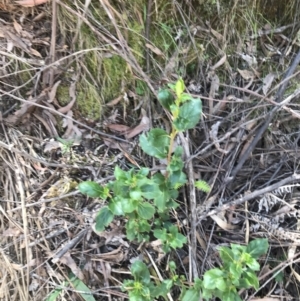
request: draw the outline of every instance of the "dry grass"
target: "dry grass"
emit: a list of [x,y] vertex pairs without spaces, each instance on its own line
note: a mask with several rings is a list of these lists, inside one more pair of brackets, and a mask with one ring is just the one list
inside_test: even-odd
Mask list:
[[[122,279],[127,278],[130,259],[150,251],[156,265],[163,277],[168,278],[168,272],[165,268],[168,258],[157,259],[162,254],[150,244],[142,247],[126,241],[123,232],[124,220],[114,221],[108,231],[99,236],[93,230],[93,218],[101,204],[80,195],[75,187],[83,178],[106,182],[111,178],[113,166],[117,164],[128,169],[128,158],[133,158],[139,165],[152,167],[138,147],[114,154],[107,148],[117,146],[115,138],[104,136],[105,124],[116,123],[133,127],[140,122],[141,107],[156,126],[169,127],[169,121],[155,102],[155,94],[162,84],[183,76],[191,94],[202,97],[204,118],[198,127],[189,133],[190,170],[189,176],[206,180],[213,188],[208,196],[197,192],[195,202],[191,204],[191,191],[187,188],[183,189],[180,199],[182,206],[175,217],[185,222],[184,232],[195,240],[191,247],[173,253],[169,256],[179,264],[178,272],[190,280],[220,263],[216,255],[217,245],[233,242],[246,244],[250,238],[267,236],[271,244],[269,255],[265,259],[264,275],[268,275],[271,268],[286,264],[282,283],[261,277],[261,289],[256,296],[265,296],[275,287],[273,294],[277,298],[291,296],[298,299],[298,266],[289,266],[287,253],[300,241],[297,225],[298,211],[298,177],[291,177],[298,169],[299,70],[295,70],[281,99],[276,99],[278,89],[299,48],[299,4],[294,1],[232,1],[187,1],[183,3],[175,1],[91,1],[87,7],[87,1],[59,1],[28,9],[18,7],[10,2],[1,0],[0,5],[0,109],[2,113],[0,133],[0,227],[1,231],[0,266],[0,300],[45,300],[57,293],[56,300],[83,300],[82,292],[74,280],[74,275],[88,287],[96,300],[122,300],[127,297],[120,290]],[[236,169],[258,131],[274,107],[278,108],[256,146],[245,159],[245,164]],[[83,134],[78,149],[70,151],[67,144],[49,144],[45,138],[59,136],[73,142],[78,131]],[[285,288],[279,293],[275,291],[283,282]],[[173,291],[173,298],[177,301],[178,291]],[[66,105],[75,99],[73,108]],[[191,211],[198,213],[188,218]],[[294,275],[288,280],[288,273]]]

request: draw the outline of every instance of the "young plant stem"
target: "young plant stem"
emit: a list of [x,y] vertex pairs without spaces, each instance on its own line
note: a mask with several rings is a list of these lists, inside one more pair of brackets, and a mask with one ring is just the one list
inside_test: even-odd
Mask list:
[[167,160],[167,164],[169,165],[171,161],[171,157],[173,149],[174,141],[176,136],[178,132],[177,131],[174,127],[172,127],[172,131],[170,135],[170,142],[168,154]]

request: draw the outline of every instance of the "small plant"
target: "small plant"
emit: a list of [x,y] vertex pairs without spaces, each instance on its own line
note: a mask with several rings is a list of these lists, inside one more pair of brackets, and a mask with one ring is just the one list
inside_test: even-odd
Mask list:
[[174,262],[169,262],[169,269],[171,273],[171,278],[164,280],[158,284],[151,281],[148,267],[143,262],[139,261],[134,262],[131,268],[131,272],[134,280],[125,280],[121,289],[128,292],[130,301],[150,301],[159,296],[165,297],[175,285],[181,289],[181,295],[179,300],[184,301],[190,301],[209,300],[216,297],[223,301],[243,301],[238,294],[237,290],[242,288],[247,289],[252,287],[258,290],[259,282],[255,272],[260,270],[260,266],[257,260],[260,256],[266,253],[268,249],[268,244],[267,239],[257,239],[250,242],[248,246],[243,246],[235,244],[231,244],[231,248],[227,247],[219,247],[219,254],[223,263],[220,268],[211,269],[205,272],[202,280],[197,277],[192,288],[187,289],[185,277],[176,275],[176,266]]
[[257,260],[260,256],[266,253],[269,248],[267,239],[257,239],[250,242],[247,247],[236,244],[231,244],[231,248],[225,247],[219,247],[219,254],[223,263],[221,267],[208,270],[204,273],[203,280],[196,279],[193,287],[186,291],[183,295],[182,301],[198,301],[200,297],[206,300],[216,297],[223,301],[242,301],[238,294],[237,290],[242,288],[247,289],[252,287],[257,290],[259,286],[258,278],[255,272],[260,270],[260,266]]
[[74,140],[70,139],[72,140],[66,140],[59,137],[56,137],[56,140],[61,143],[61,147],[62,153],[63,155],[69,153],[70,153],[71,149],[72,145],[73,147]]
[[[170,112],[172,119],[172,126],[171,133],[155,128],[140,136],[140,146],[145,153],[157,159],[166,159],[167,163],[166,171],[151,175],[148,168],[133,169],[125,171],[116,166],[114,172],[115,180],[103,186],[91,181],[81,182],[78,187],[81,192],[89,196],[107,201],[107,205],[100,210],[96,217],[96,230],[100,232],[113,221],[115,216],[123,216],[127,221],[125,227],[128,240],[141,242],[148,241],[152,235],[156,238],[161,240],[163,251],[168,252],[172,249],[181,248],[187,242],[186,237],[181,234],[177,225],[172,222],[169,212],[178,207],[177,199],[180,187],[186,184],[187,180],[185,173],[183,172],[184,164],[182,160],[183,150],[181,146],[174,147],[174,142],[178,133],[194,128],[200,119],[202,111],[201,99],[193,98],[188,94],[184,93],[185,88],[183,80],[179,79],[175,84],[169,84],[169,89],[163,89],[158,94],[158,100],[165,109]],[[150,301],[160,296],[165,297],[174,285],[181,288],[181,301],[198,301],[200,297],[206,300],[217,297],[224,301],[241,301],[237,291],[242,288],[259,287],[258,279],[255,273],[260,267],[256,259],[267,251],[268,243],[266,239],[258,239],[253,241],[247,246],[231,244],[231,248],[223,247],[219,249],[221,259],[223,263],[221,267],[212,269],[205,273],[202,280],[196,278],[193,287],[188,288],[184,277],[175,274],[175,263],[170,263],[171,278],[156,284],[151,279],[148,267],[142,261],[135,261],[131,267],[131,272],[134,279],[124,281],[122,289],[128,292],[130,301]],[[200,180],[195,182],[195,187],[204,192],[209,192],[211,187],[204,181]]]
[[123,291],[127,291],[129,296],[129,301],[152,301],[156,298],[160,296],[166,296],[170,290],[173,284],[172,280],[166,280],[158,284],[156,284],[150,279],[150,275],[149,270],[145,263],[138,260],[133,263],[130,270],[134,280],[124,280],[122,288]]
[[[179,79],[175,84],[169,84],[169,89],[163,89],[158,94],[158,99],[162,106],[172,114],[172,131],[168,133],[162,129],[155,128],[140,136],[140,145],[145,153],[158,159],[167,159],[166,173],[157,173],[150,177],[148,168],[142,168],[138,170],[133,169],[125,171],[116,166],[114,172],[115,180],[103,186],[91,181],[79,183],[79,191],[91,197],[96,197],[107,201],[107,205],[100,210],[96,217],[96,230],[100,232],[111,223],[115,216],[124,216],[126,220],[126,236],[131,241],[149,241],[150,234],[162,241],[163,249],[166,252],[176,248],[181,248],[186,242],[186,237],[181,234],[177,226],[172,221],[169,214],[169,210],[176,209],[177,205],[178,189],[188,181],[183,171],[184,165],[182,160],[183,150],[181,146],[174,147],[174,141],[177,133],[194,128],[201,118],[202,108],[201,99],[193,98],[188,94],[184,93],[185,87],[183,80]],[[199,181],[195,183],[199,189],[208,192],[210,188],[206,182]]]

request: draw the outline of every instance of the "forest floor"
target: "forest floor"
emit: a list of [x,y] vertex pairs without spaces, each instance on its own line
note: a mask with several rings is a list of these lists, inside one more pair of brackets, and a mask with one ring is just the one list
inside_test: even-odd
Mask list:
[[[130,265],[138,257],[154,268],[151,274],[156,281],[169,277],[168,262],[176,261],[178,275],[184,275],[188,286],[192,284],[196,275],[201,276],[209,269],[220,266],[219,247],[234,244],[245,245],[257,238],[268,238],[269,252],[260,258],[259,289],[250,288],[239,292],[242,300],[299,300],[300,269],[297,248],[300,244],[299,213],[300,182],[299,161],[300,132],[299,128],[300,108],[299,96],[300,28],[297,13],[287,21],[260,20],[255,5],[247,9],[234,6],[236,16],[243,11],[246,25],[237,33],[237,24],[220,11],[219,21],[207,22],[186,17],[188,12],[192,14],[192,0],[181,6],[186,11],[179,19],[181,8],[166,4],[164,10],[176,10],[176,17],[183,25],[161,22],[156,1],[148,1],[144,11],[126,3],[113,6],[109,1],[42,2],[26,0],[13,2],[0,0],[0,264],[0,300],[20,301],[37,300],[127,300],[129,295],[120,289],[125,278],[130,280]],[[153,171],[162,168],[164,162],[146,156],[139,144],[139,136],[152,128],[163,128],[169,133],[172,121],[157,100],[157,91],[183,77],[187,93],[202,100],[202,117],[196,127],[184,133],[188,148],[183,157],[189,184],[201,179],[210,185],[209,193],[192,190],[191,185],[182,185],[177,202],[181,205],[173,212],[175,224],[179,225],[188,242],[183,248],[163,254],[159,241],[153,237],[147,242],[128,241],[125,234],[126,219],[115,219],[101,234],[95,230],[95,217],[104,202],[81,195],[77,185],[88,179],[103,184],[113,180],[116,165],[125,170],[147,167]],[[180,291],[173,288],[167,300],[179,300]],[[132,12],[134,22],[127,16]],[[163,32],[159,38],[155,30]]]

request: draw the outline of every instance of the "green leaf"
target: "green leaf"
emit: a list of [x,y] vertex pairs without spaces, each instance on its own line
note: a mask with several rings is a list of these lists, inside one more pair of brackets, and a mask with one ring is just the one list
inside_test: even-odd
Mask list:
[[114,215],[124,215],[124,212],[122,206],[122,198],[120,198],[117,196],[113,198],[110,201],[108,206],[111,211]]
[[147,183],[147,184],[140,186],[140,188],[142,192],[143,197],[149,200],[158,198],[160,194],[159,187],[159,185],[152,180]]
[[225,273],[221,270],[218,268],[213,268],[215,269],[211,269],[206,272],[205,273],[203,277],[203,284],[204,288],[212,290],[211,289],[219,288],[217,286],[217,280],[224,277],[225,275]]
[[95,227],[96,231],[101,232],[105,229],[105,227],[109,225],[112,221],[114,217],[114,215],[111,211],[106,205],[104,208],[103,206],[96,216],[95,221],[96,221],[96,225]]
[[248,259],[250,260],[247,260],[246,264],[250,269],[254,271],[258,271],[260,270],[260,266],[256,259],[252,258]]
[[264,238],[262,239],[256,239],[250,242],[247,247],[246,250],[246,252],[250,254],[253,258],[257,259],[262,255],[267,253],[269,247],[268,240]]
[[135,280],[135,281],[139,281],[143,283],[144,284],[148,284],[150,281],[150,273],[146,264],[139,260],[136,260],[132,265],[130,269],[131,272]]
[[175,90],[177,97],[178,99],[184,91],[185,87],[185,86],[184,82],[182,78],[179,78],[176,83],[175,86]]
[[177,117],[174,121],[173,124],[176,129],[177,130],[182,132],[183,131],[194,128],[200,120],[202,111],[202,107],[201,100],[199,99],[191,99],[191,100],[183,104],[179,109],[179,113]]
[[163,242],[167,240],[167,233],[166,229],[156,229],[153,231],[154,237],[157,237],[155,238],[159,239]]
[[250,271],[245,271],[242,276],[242,278],[240,282],[240,288],[248,288],[253,287],[257,290],[259,287],[259,282],[257,277],[255,273]]
[[185,243],[187,242],[187,238],[179,232],[177,226],[172,225],[169,229],[171,235],[169,239],[169,243],[172,248],[174,249],[178,248],[182,248]]
[[[61,294],[62,290],[62,288],[57,288],[50,293],[45,301],[56,301],[57,297]],[[62,286],[64,287],[68,285],[68,282],[64,281],[63,280]]]
[[142,218],[147,220],[151,219],[154,215],[155,211],[155,209],[151,204],[144,202],[140,203],[139,204],[137,210],[138,215]]
[[136,239],[139,242],[144,241],[148,241],[149,239],[149,235],[147,234],[151,229],[151,227],[149,223],[145,220],[141,219],[137,220],[131,217],[128,220],[125,227],[126,229],[126,235],[128,239],[132,241]]
[[142,198],[142,192],[141,190],[136,188],[137,189],[134,189],[130,190],[129,195],[131,199],[136,200],[141,200]]
[[91,295],[91,291],[80,279],[76,278],[73,280],[71,280],[72,285],[74,289],[80,292],[79,294],[83,300],[88,301],[96,301],[92,294]]
[[130,213],[135,211],[136,210],[137,210],[139,202],[138,200],[130,199],[122,199],[122,208],[125,213]]
[[242,269],[242,265],[241,264],[236,262],[232,262],[229,267],[229,270],[231,274],[232,278],[232,282],[235,282],[233,283],[238,284],[239,282],[239,280],[243,271]]
[[167,157],[170,142],[170,138],[169,136],[164,130],[160,129],[152,129],[152,130],[148,132],[148,135],[142,134],[140,137],[140,145],[144,152],[151,156],[155,157],[159,159],[163,159]]
[[182,103],[183,103],[193,98],[192,97],[190,94],[184,93],[179,97],[179,102]]
[[171,288],[173,284],[173,281],[170,279],[166,279],[168,280],[165,280],[161,283],[151,289],[150,288],[151,293],[151,297],[152,295],[155,299],[156,298],[160,296],[165,296],[169,293]]
[[157,173],[157,174],[154,175],[153,179],[158,183],[159,187],[158,191],[159,195],[154,199],[154,203],[156,206],[158,210],[158,212],[164,212],[165,209],[166,211],[166,204],[169,200],[171,196],[170,197],[170,193],[168,185],[167,185],[165,177],[162,175]]
[[227,247],[220,247],[219,249],[218,247],[220,257],[221,257],[223,263],[226,267],[230,265],[228,264],[231,264],[234,259],[234,255],[231,249]]
[[170,164],[167,167],[167,169],[169,172],[180,171],[183,169],[184,165],[184,163],[182,159],[183,149],[181,146],[177,146],[175,150],[173,155],[172,155]]
[[108,197],[109,193],[108,189],[99,185],[99,184],[93,181],[87,181],[80,183],[78,186],[79,191],[83,194],[90,196],[88,197],[97,198],[101,198],[105,200]]
[[117,164],[114,171],[114,175],[117,181],[125,180],[128,179],[127,172],[122,170]]
[[175,99],[174,98],[173,94],[167,89],[163,89],[158,92],[157,98],[160,103],[165,109],[170,110],[170,106],[173,104]]
[[200,190],[206,193],[210,192],[210,188],[211,189],[208,183],[203,180],[199,180],[195,182],[195,187]]
[[176,172],[172,172],[169,177],[168,180],[172,188],[176,189],[177,190],[187,183],[187,178],[185,173],[181,171],[174,171]]
[[207,289],[204,288],[202,291],[202,295],[201,297],[206,300],[211,300],[212,297],[214,292],[215,292],[215,290],[211,290]]
[[184,295],[182,299],[182,301],[199,301],[200,299],[200,290],[194,289],[196,288],[192,288],[188,290],[187,290]]
[[219,296],[218,297],[223,301],[242,301],[242,299],[241,299],[236,291],[230,290],[231,291],[227,291],[221,294],[223,295]]

